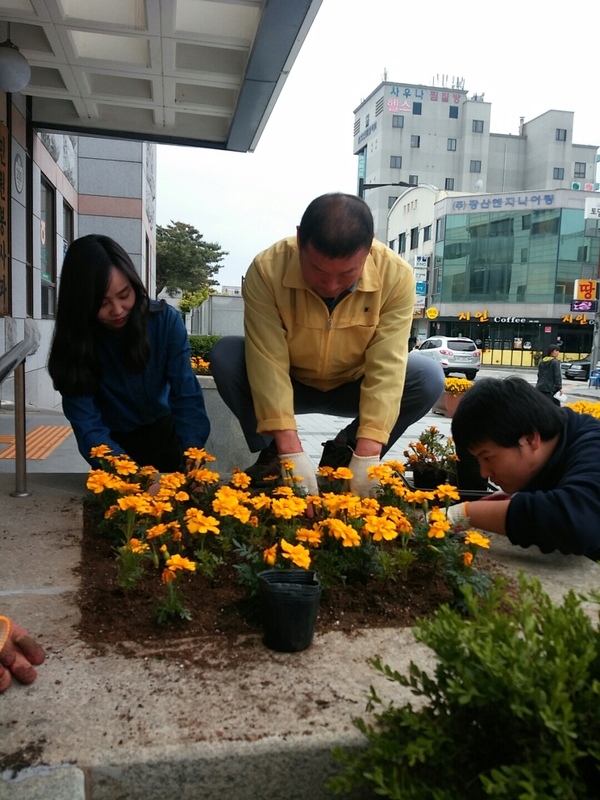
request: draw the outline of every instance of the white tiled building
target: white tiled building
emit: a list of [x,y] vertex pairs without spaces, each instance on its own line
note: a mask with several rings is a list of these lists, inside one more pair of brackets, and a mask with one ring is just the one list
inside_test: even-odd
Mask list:
[[[481,95],[468,95],[462,79],[456,79],[453,87],[445,87],[383,82],[355,109],[354,136],[354,153],[359,156],[358,176],[359,188],[371,184],[429,184],[446,191],[494,193],[554,188],[594,191],[597,145],[573,144],[573,112],[551,110],[528,122],[521,119],[516,134],[497,134],[490,131],[491,104]],[[373,211],[377,238],[387,243],[387,213],[403,189],[388,185],[377,188],[363,188],[363,195]]]

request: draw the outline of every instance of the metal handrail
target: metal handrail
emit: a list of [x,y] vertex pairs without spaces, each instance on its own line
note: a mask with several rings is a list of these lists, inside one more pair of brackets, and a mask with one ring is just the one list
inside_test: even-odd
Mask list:
[[30,496],[26,484],[26,440],[25,421],[26,417],[25,406],[25,359],[35,348],[35,343],[26,337],[0,358],[0,385],[14,370],[15,434],[15,491],[11,492],[11,496],[18,497]]

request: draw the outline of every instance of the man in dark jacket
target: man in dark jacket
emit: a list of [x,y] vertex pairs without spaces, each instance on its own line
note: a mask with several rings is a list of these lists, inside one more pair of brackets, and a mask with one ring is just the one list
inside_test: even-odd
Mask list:
[[484,499],[460,504],[449,509],[448,517],[454,524],[463,518],[470,526],[505,535],[514,544],[524,547],[535,545],[545,554],[557,550],[565,554],[584,555],[594,560],[600,560],[600,422],[590,415],[577,413],[567,408],[558,408],[521,378],[512,377],[505,379],[480,379],[465,395],[452,419],[452,434],[458,449],[466,449],[478,459],[482,476],[487,477],[502,490]]
[[536,389],[550,398],[555,405],[560,405],[560,400],[553,396],[558,392],[562,393],[562,378],[558,356],[560,351],[557,344],[552,344],[546,350],[546,354],[540,361],[538,365],[538,377]]

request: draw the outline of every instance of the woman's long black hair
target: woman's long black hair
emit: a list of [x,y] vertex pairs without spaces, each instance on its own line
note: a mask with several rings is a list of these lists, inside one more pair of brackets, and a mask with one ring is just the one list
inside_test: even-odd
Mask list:
[[96,342],[103,333],[103,327],[96,318],[107,291],[112,267],[119,269],[130,282],[137,296],[128,321],[122,333],[125,363],[132,372],[142,372],[150,356],[146,325],[149,303],[147,293],[130,257],[119,244],[107,236],[91,234],[74,241],[67,250],[61,271],[54,332],[49,356],[48,369],[56,390],[65,395],[93,394],[100,384],[102,372],[96,349]]

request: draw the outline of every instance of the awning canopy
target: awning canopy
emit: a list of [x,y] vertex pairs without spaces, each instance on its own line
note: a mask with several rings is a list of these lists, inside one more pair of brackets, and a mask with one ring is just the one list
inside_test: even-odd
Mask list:
[[48,130],[242,151],[254,150],[294,61],[321,4],[321,0],[4,0],[0,0],[0,41],[6,39],[10,22],[10,38],[31,65],[31,82],[21,93],[32,97],[32,123],[39,130]]

